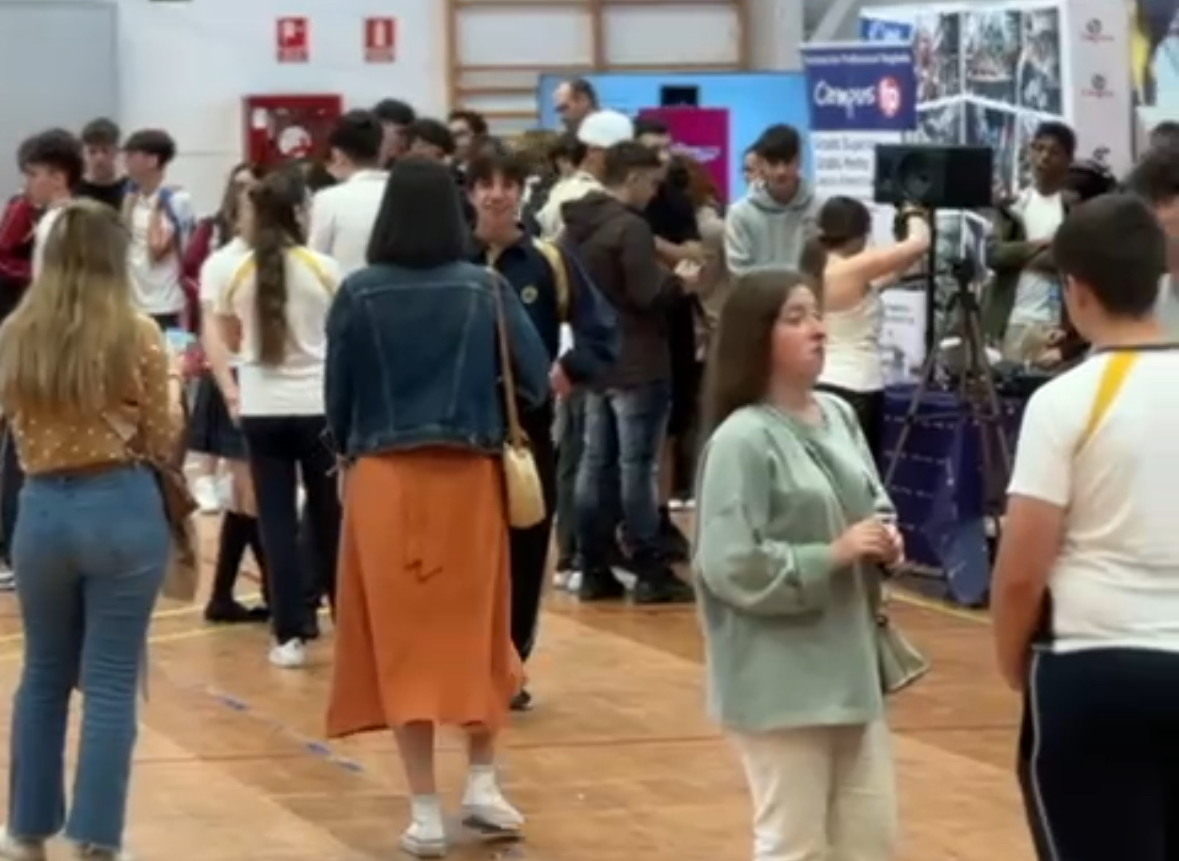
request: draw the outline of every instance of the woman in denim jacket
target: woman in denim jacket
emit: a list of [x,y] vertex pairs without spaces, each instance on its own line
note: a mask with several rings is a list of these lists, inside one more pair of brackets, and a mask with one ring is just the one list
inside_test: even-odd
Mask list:
[[459,725],[468,731],[469,769],[462,812],[466,826],[512,837],[524,821],[499,790],[494,763],[495,738],[519,685],[520,663],[510,641],[508,531],[500,456],[506,436],[494,290],[500,290],[518,395],[528,406],[540,406],[549,396],[547,352],[514,291],[489,270],[469,262],[468,236],[454,182],[445,167],[418,157],[399,159],[389,178],[368,251],[369,266],[344,280],[327,323],[326,403],[329,428],[345,462],[342,485],[345,514],[340,557],[336,657],[328,721],[332,738],[390,727],[397,740],[411,793],[411,823],[400,841],[405,850],[420,857],[440,857],[446,851],[444,824],[435,785],[433,742],[437,725]]

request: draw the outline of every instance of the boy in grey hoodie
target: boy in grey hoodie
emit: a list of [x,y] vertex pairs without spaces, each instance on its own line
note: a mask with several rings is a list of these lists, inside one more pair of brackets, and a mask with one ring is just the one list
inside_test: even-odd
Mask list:
[[790,125],[780,124],[768,127],[751,149],[761,162],[761,180],[752,187],[746,196],[731,207],[726,218],[725,249],[727,264],[733,276],[755,269],[769,267],[796,268],[805,243],[815,235],[819,203],[812,190],[801,177],[801,135]]

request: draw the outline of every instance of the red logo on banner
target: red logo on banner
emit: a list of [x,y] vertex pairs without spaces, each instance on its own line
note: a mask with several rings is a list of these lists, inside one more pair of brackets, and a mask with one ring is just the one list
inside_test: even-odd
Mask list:
[[366,62],[373,63],[390,63],[395,61],[397,28],[397,22],[395,18],[389,17],[371,17],[365,19],[364,39],[365,55]]
[[276,42],[278,63],[304,63],[309,61],[309,25],[307,17],[283,17],[276,20]]

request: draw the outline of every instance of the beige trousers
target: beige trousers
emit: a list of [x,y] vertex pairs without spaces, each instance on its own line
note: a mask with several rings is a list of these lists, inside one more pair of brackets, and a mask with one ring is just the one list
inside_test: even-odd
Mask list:
[[894,768],[888,727],[882,720],[866,725],[803,728],[756,734],[736,734],[732,736],[742,761],[752,795],[754,844],[753,861],[892,861],[898,833]]

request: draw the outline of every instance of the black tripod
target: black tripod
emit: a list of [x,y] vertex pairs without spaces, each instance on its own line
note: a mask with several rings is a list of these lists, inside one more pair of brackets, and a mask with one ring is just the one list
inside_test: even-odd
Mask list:
[[[965,421],[977,428],[982,465],[983,516],[994,525],[994,537],[998,539],[1001,529],[1000,517],[1011,468],[1010,448],[1003,425],[1003,410],[986,354],[981,311],[977,298],[970,288],[973,267],[966,261],[958,260],[951,267],[957,288],[947,304],[942,331],[935,334],[920,371],[919,379],[894,447],[888,458],[884,479],[886,487],[890,487],[915,425],[948,420]],[[952,415],[923,414],[921,408],[924,397],[934,385],[937,377],[939,355],[938,346],[954,324],[956,311],[960,319],[962,363],[953,391],[960,405],[966,405],[966,415],[957,409]],[[935,330],[933,317],[928,320],[929,330]],[[936,285],[932,282],[927,289],[934,290]],[[936,277],[930,272],[930,282]]]

